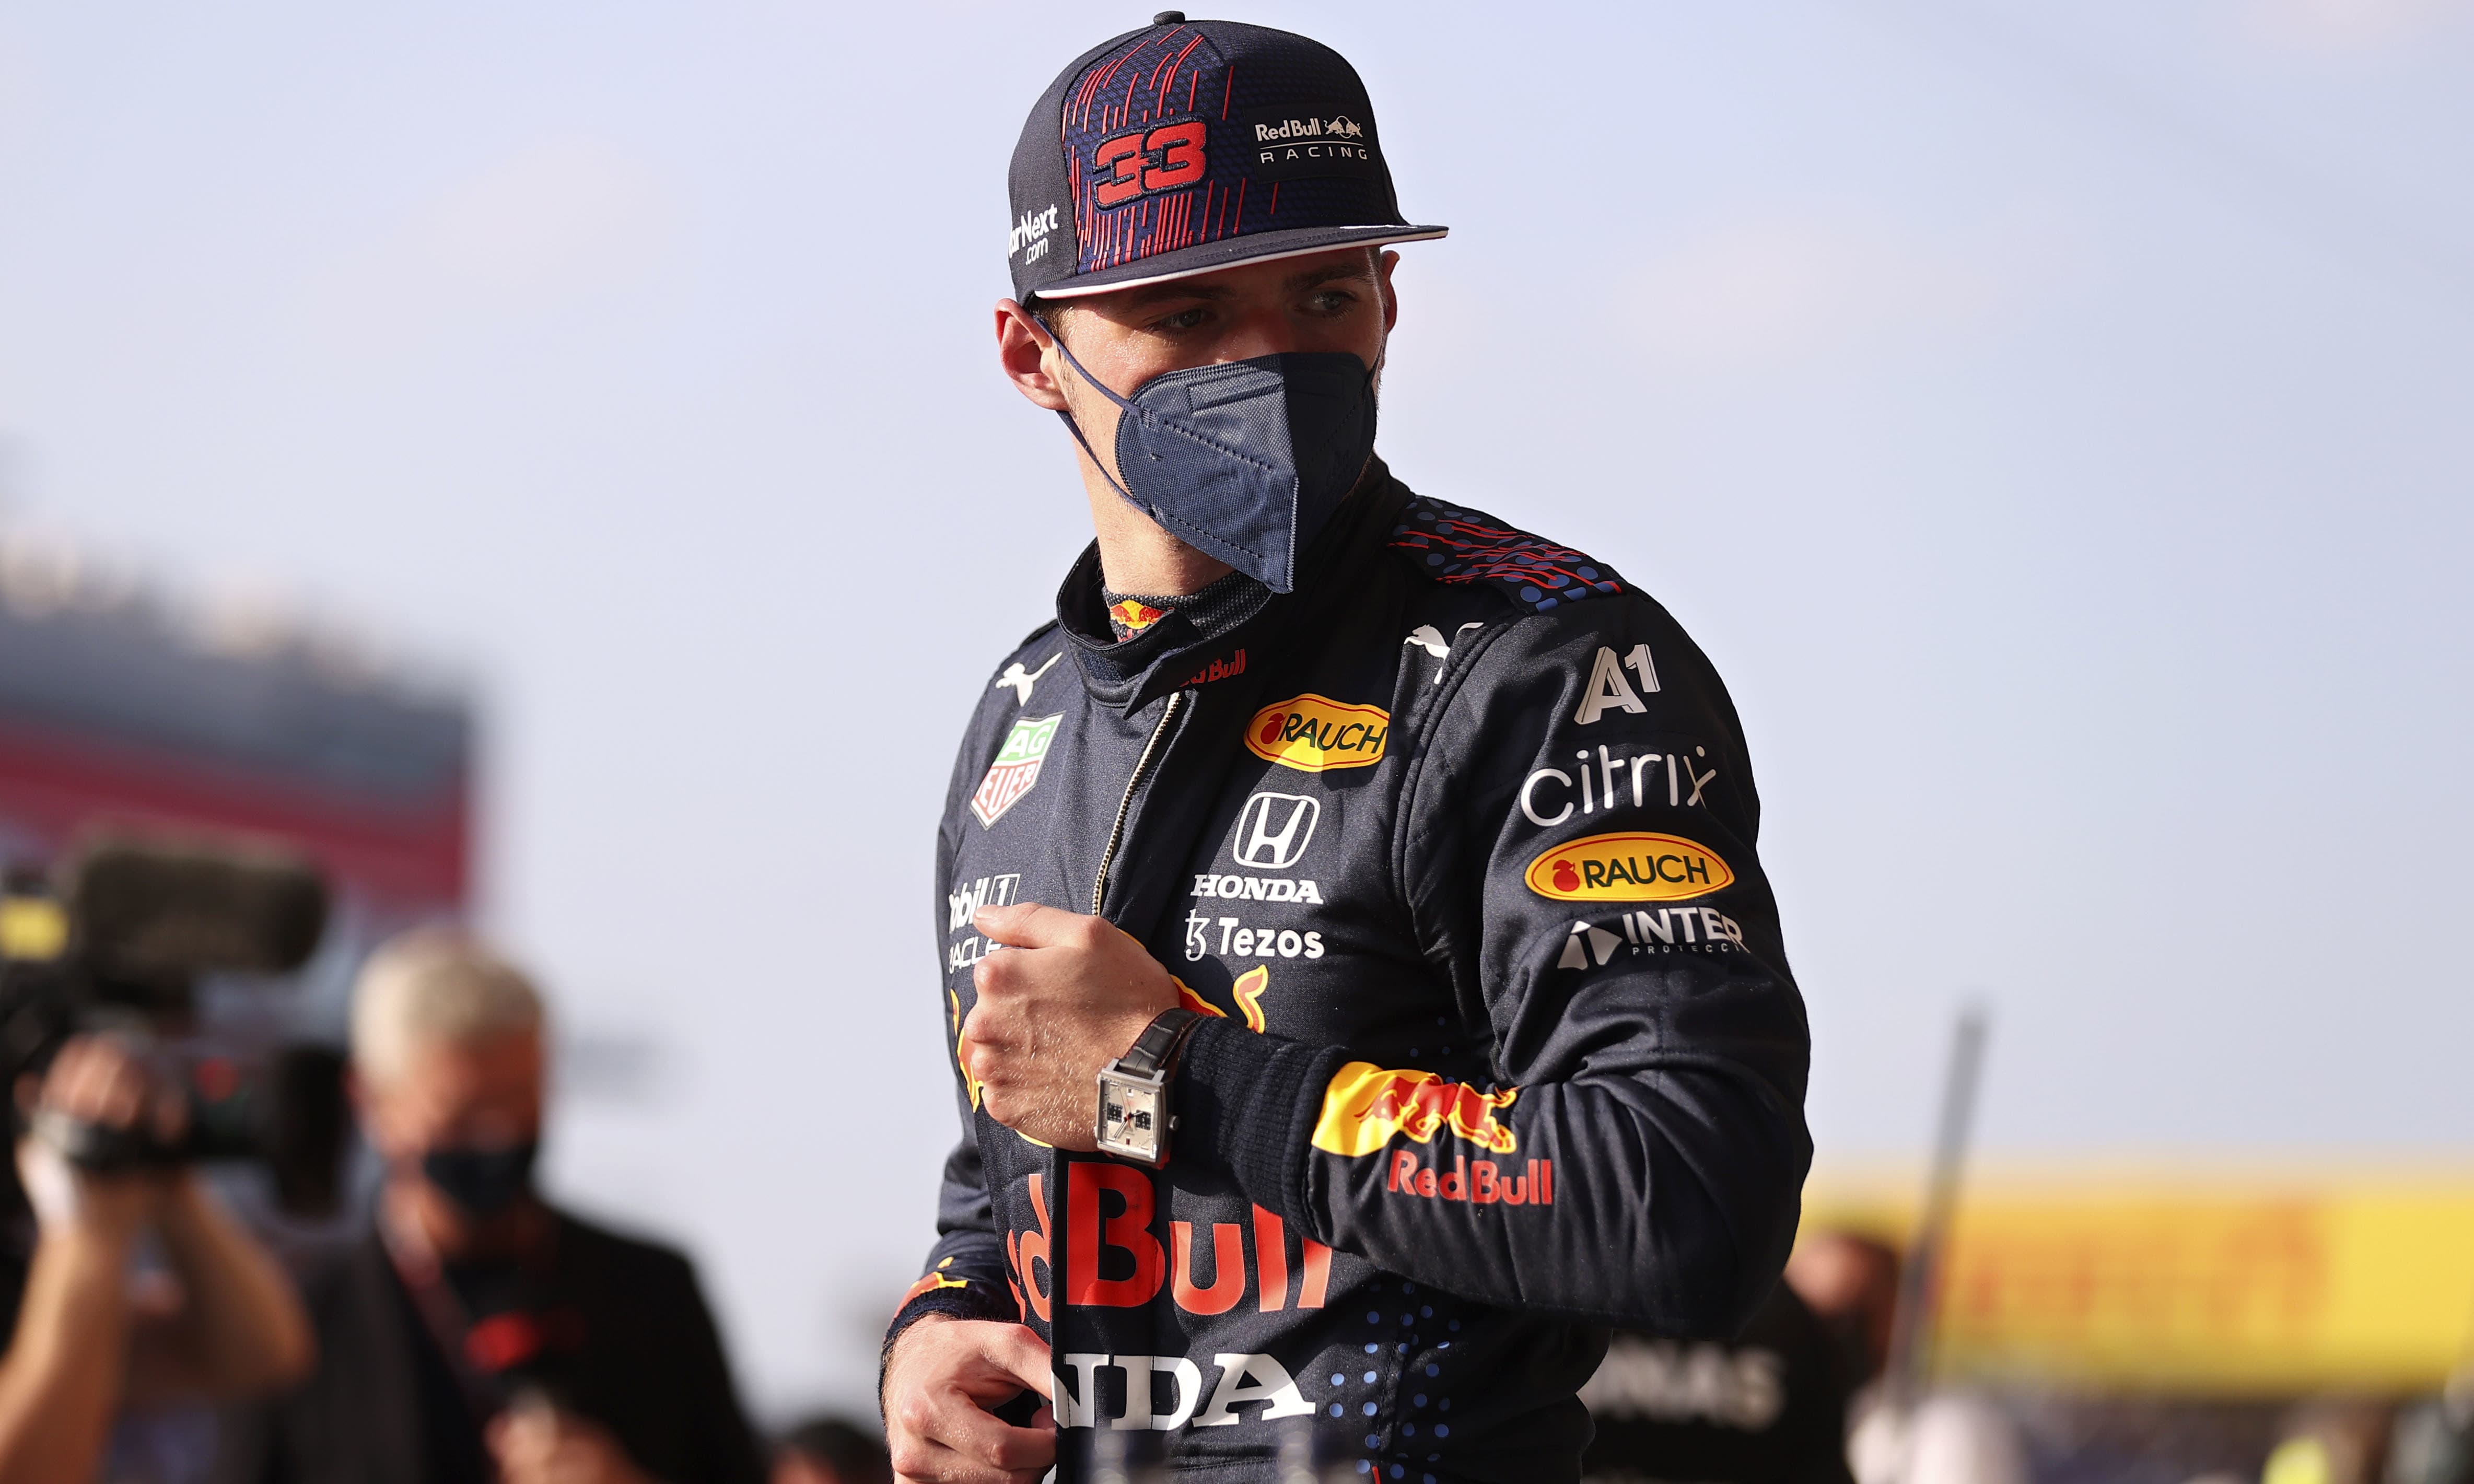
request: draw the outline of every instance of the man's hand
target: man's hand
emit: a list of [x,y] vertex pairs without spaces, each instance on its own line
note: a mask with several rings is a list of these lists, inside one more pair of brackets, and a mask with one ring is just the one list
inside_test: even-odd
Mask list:
[[886,1360],[883,1399],[893,1469],[904,1484],[1034,1484],[1055,1460],[1055,1434],[1049,1407],[1042,1405],[1031,1427],[1013,1427],[989,1413],[1028,1388],[1053,1398],[1050,1349],[1026,1326],[931,1315],[905,1329]]
[[[55,1115],[116,1131],[141,1131],[163,1143],[177,1139],[186,1125],[186,1107],[178,1090],[164,1087],[126,1047],[106,1036],[78,1036],[64,1045],[38,1083],[31,1076],[20,1080],[16,1090],[20,1106],[30,1113]],[[45,1139],[28,1138],[17,1150],[21,1177],[42,1230],[62,1236],[74,1231],[115,1242],[127,1242],[155,1215],[168,1182],[159,1169],[97,1173],[75,1166]]]
[[1085,1153],[1096,1149],[1097,1074],[1125,1053],[1155,1016],[1179,1003],[1168,971],[1132,937],[1104,919],[1033,904],[980,908],[973,924],[992,942],[1007,946],[979,961],[974,973],[978,1001],[963,1028],[963,1066],[984,1091],[982,1106],[997,1122],[1044,1144]]
[[613,1436],[596,1423],[543,1401],[514,1405],[490,1423],[486,1441],[497,1464],[501,1484],[655,1484],[630,1458]]

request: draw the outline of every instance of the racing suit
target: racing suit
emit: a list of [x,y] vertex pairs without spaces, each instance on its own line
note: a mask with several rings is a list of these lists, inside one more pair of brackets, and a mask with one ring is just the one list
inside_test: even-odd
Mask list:
[[[937,1242],[892,1331],[930,1312],[1026,1323],[1053,1346],[1059,1427],[1156,1428],[1176,1469],[1264,1477],[1281,1418],[1306,1418],[1385,1478],[1573,1479],[1590,1426],[1575,1394],[1599,1362],[1610,1324],[1682,1336],[1732,1336],[1776,1280],[1794,1231],[1810,1146],[1802,1116],[1809,1036],[1755,847],[1758,805],[1733,705],[1705,657],[1661,606],[1582,553],[1412,494],[1377,463],[1309,551],[1292,595],[1255,587],[1211,615],[1182,608],[1123,643],[1105,625],[1096,546],[1067,576],[1057,618],[1007,656],[962,741],[939,839],[936,917],[962,1136],[945,1167]],[[1162,1170],[1040,1146],[989,1119],[959,1056],[983,940],[971,922],[979,906],[1031,901],[1106,917],[1146,944],[1207,1018],[1189,1041],[1175,1084],[1173,1150]]]

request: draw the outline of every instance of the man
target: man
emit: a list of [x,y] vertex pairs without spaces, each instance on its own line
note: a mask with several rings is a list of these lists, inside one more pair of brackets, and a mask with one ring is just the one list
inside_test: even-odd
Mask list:
[[365,1135],[387,1167],[374,1232],[307,1287],[323,1360],[310,1383],[279,1403],[232,1419],[222,1477],[306,1484],[757,1484],[764,1465],[739,1406],[718,1338],[687,1260],[671,1251],[620,1237],[550,1207],[530,1187],[543,1115],[545,1028],[542,1001],[522,975],[466,936],[436,928],[401,937],[373,955],[358,983],[352,1023],[352,1092]]
[[1443,235],[1399,214],[1366,95],[1345,60],[1299,36],[1169,13],[1078,59],[1033,108],[1012,162],[1014,298],[996,307],[1000,362],[1027,400],[1060,416],[1076,448],[1098,539],[1066,577],[1056,616],[1006,658],[964,735],[939,841],[938,928],[964,1137],[947,1163],[938,1243],[888,1335],[883,1390],[897,1474],[919,1480],[1033,1480],[1064,1442],[1067,1477],[1097,1428],[1154,1435],[1174,1468],[1262,1479],[1297,1427],[1387,1479],[1574,1479],[1589,1422],[1574,1395],[1599,1360],[1608,1323],[1688,1335],[1732,1333],[1774,1283],[1791,1238],[1809,1146],[1801,1116],[1808,1036],[1754,847],[1758,808],[1733,707],[1704,657],[1661,608],[1593,557],[1408,491],[1372,456],[1375,383],[1397,307],[1386,244]]
[[[124,1047],[107,1036],[80,1036],[63,1047],[39,1081],[19,1089],[37,1133],[17,1146],[18,1166],[36,1229],[30,1258],[7,1276],[8,1350],[0,1362],[0,1484],[56,1484],[97,1477],[113,1419],[121,1412],[169,1400],[237,1398],[289,1384],[307,1372],[312,1354],[308,1325],[279,1266],[222,1209],[194,1174],[183,1168],[89,1172],[59,1155],[51,1136],[76,1123],[115,1131],[148,1131],[165,1144],[177,1143],[186,1123],[186,1104]],[[151,1232],[166,1268],[150,1287],[132,1286],[133,1256]]]

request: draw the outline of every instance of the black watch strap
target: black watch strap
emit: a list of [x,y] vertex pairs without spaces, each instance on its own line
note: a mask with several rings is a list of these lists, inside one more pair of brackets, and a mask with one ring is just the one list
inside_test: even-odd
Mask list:
[[1126,1073],[1146,1078],[1158,1077],[1172,1067],[1185,1040],[1205,1017],[1200,1012],[1184,1007],[1174,1007],[1155,1017],[1115,1064]]

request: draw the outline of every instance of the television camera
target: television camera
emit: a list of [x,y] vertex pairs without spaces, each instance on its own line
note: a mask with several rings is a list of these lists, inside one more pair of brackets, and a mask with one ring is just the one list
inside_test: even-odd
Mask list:
[[317,868],[290,853],[255,843],[118,834],[96,837],[71,851],[52,873],[12,869],[0,884],[0,1076],[11,1088],[45,1068],[66,1041],[80,1033],[119,1034],[186,1096],[188,1115],[182,1135],[169,1144],[139,1131],[108,1129],[47,1112],[37,1116],[35,1131],[77,1165],[97,1170],[228,1159],[256,1160],[269,1169],[279,1205],[289,1214],[312,1219],[336,1208],[348,1123],[340,1052],[320,1045],[224,1046],[198,1036],[197,991],[207,976],[233,975],[246,984],[296,970],[315,952],[326,927],[328,892]]

